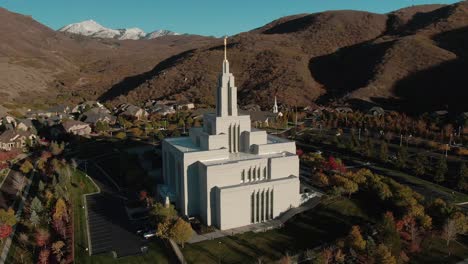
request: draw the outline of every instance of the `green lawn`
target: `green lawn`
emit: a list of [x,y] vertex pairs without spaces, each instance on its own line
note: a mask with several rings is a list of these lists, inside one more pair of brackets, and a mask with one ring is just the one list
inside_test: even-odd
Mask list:
[[[149,250],[147,254],[139,256],[126,257],[118,259],[114,259],[111,254],[105,254],[93,256],[89,256],[86,250],[87,246],[87,239],[85,215],[83,207],[83,194],[96,192],[97,190],[93,183],[81,171],[77,171],[70,189],[73,203],[74,213],[75,237],[75,263],[86,264],[124,263],[132,264],[133,263],[137,264],[150,263],[170,263],[170,259],[164,246],[158,241],[152,242],[149,246]],[[83,188],[80,188],[80,182],[83,182]]]
[[352,225],[365,222],[372,221],[363,206],[352,200],[339,198],[333,201],[320,205],[314,209],[303,214],[297,216],[285,224],[283,228],[261,233],[254,233],[250,232],[239,235],[227,237],[215,240],[206,241],[195,244],[187,244],[183,250],[186,260],[190,263],[217,263],[221,260],[222,263],[251,263],[255,262],[260,258],[265,264],[277,260],[286,254],[293,255],[307,249],[311,249],[322,244],[324,242],[331,241],[346,234]]
[[[411,263],[424,264],[454,263],[456,263],[468,258],[468,248],[467,243],[468,238],[465,237],[463,242],[463,238],[459,241],[463,243],[461,243],[452,241],[448,248],[446,245],[446,241],[442,239],[438,238],[430,238],[425,239],[422,243],[422,251],[418,254],[411,257]],[[449,248],[451,253],[449,257]]]

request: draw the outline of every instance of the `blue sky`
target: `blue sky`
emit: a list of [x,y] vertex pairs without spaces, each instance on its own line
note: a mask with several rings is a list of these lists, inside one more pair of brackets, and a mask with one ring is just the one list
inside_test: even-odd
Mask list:
[[256,28],[282,16],[301,13],[311,13],[327,10],[348,9],[363,10],[380,13],[384,13],[407,6],[414,5],[436,3],[454,3],[459,1],[441,0],[436,1],[426,0],[230,0],[168,0],[164,1],[156,0],[38,0],[0,0],[0,6],[19,13],[31,15],[38,21],[52,28],[57,29],[68,24],[89,19],[93,19],[104,26],[112,28],[119,28],[138,27],[148,32],[158,29],[167,29],[182,33],[188,33],[220,36],[226,34],[230,35]]

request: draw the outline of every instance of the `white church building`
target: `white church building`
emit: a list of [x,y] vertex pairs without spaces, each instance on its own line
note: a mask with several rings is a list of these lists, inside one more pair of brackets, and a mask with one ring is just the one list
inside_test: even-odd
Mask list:
[[233,75],[229,70],[229,63],[226,56],[226,38],[224,56],[225,56],[216,95],[216,112],[203,115],[203,128],[191,128],[189,137],[168,138],[162,141],[163,177],[167,194],[181,214],[191,217],[198,217],[204,224],[224,230],[266,221],[273,219],[289,209],[300,204],[299,160],[296,154],[295,142],[268,135],[265,131],[251,129],[250,115],[238,115],[237,92]]

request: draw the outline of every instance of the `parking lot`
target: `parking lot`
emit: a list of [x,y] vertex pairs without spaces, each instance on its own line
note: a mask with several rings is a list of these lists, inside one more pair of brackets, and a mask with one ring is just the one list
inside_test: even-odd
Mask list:
[[105,176],[102,173],[91,161],[86,164],[87,175],[90,175],[102,191],[96,194],[86,196],[86,205],[89,234],[90,251],[92,255],[110,252],[114,252],[117,257],[122,257],[141,253],[141,247],[145,245],[146,241],[141,237],[136,234],[136,227],[128,218],[124,204],[125,200],[112,182]]

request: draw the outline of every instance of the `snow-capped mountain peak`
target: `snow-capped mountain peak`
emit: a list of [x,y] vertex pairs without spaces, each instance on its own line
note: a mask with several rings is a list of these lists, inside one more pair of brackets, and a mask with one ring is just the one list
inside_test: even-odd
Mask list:
[[171,35],[181,35],[178,33],[167,30],[156,30],[146,35],[147,40],[148,39],[152,39],[164,36]]
[[122,40],[133,39],[131,40],[146,39],[152,39],[164,36],[171,35],[178,35],[180,34],[167,30],[157,30],[147,34],[142,30],[138,28],[118,29],[113,29],[105,27],[94,21],[92,19],[68,25],[59,29],[59,31],[69,33],[87,36],[98,38],[109,38]]

